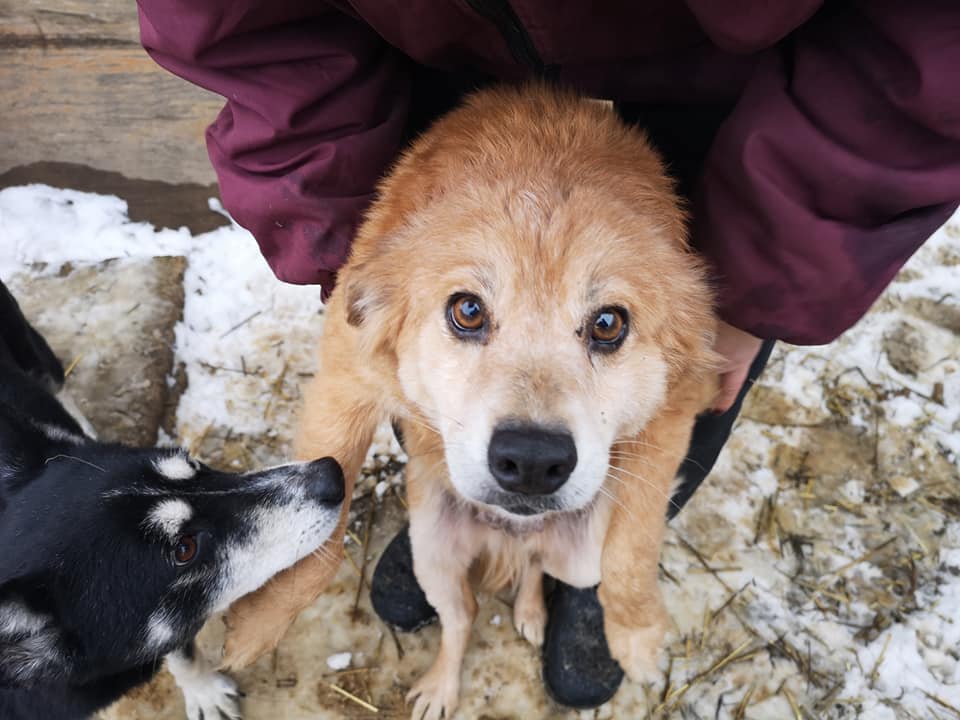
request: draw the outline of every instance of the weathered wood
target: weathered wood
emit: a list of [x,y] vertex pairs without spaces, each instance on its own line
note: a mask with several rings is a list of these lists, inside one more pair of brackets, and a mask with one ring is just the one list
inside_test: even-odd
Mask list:
[[204,147],[203,132],[222,107],[223,99],[172,75],[154,63],[140,46],[136,4],[131,0],[0,0],[0,121],[3,130],[0,145],[0,172],[29,163],[53,160],[81,164],[122,173],[128,177],[207,184],[216,181]]
[[0,47],[25,46],[51,47],[61,45],[136,45],[138,36],[136,3],[127,0],[1,0],[0,5]]
[[2,110],[3,141],[0,145],[0,171],[27,163],[48,160],[71,162],[120,172],[129,177],[207,184],[215,180],[203,139],[203,132],[219,111],[223,100],[170,74],[155,64],[139,46],[83,47],[69,46],[50,49],[26,47],[0,49],[0,106]]

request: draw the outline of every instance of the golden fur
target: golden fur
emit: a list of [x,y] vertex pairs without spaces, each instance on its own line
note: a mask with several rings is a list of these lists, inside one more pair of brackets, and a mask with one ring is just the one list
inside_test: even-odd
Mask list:
[[[476,606],[470,577],[489,588],[518,587],[514,624],[533,643],[541,642],[545,617],[541,585],[543,571],[580,587],[599,582],[609,648],[631,678],[639,679],[654,666],[666,618],[657,586],[657,566],[669,495],[696,415],[713,397],[712,312],[701,265],[685,243],[685,219],[669,178],[641,132],[624,126],[610,107],[540,86],[483,90],[436,124],[397,163],[363,225],[328,306],[318,372],[309,386],[295,450],[299,458],[334,455],[352,484],[378,424],[389,417],[401,420],[408,443],[407,489],[416,575],[442,620],[442,640],[437,661],[411,692],[415,717],[451,716],[459,690],[459,669]],[[492,427],[506,419],[571,428],[581,459],[562,490],[568,511],[530,519],[511,516],[477,501],[487,481],[486,447]],[[226,664],[243,666],[273,647],[299,612],[323,590],[340,563],[346,510],[339,531],[325,547],[231,608]],[[485,342],[463,342],[446,329],[447,298],[461,291],[483,296],[492,320]],[[582,334],[595,308],[613,303],[629,310],[629,334],[616,353],[591,355]]]

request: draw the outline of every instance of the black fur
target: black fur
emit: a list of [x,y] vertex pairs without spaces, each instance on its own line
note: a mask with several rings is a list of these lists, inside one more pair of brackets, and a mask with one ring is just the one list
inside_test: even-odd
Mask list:
[[[7,720],[86,718],[155,674],[167,652],[192,649],[193,638],[211,612],[236,599],[230,593],[282,568],[255,568],[260,547],[250,542],[273,543],[262,552],[278,558],[277,523],[261,528],[263,511],[299,513],[301,533],[286,542],[304,544],[307,551],[324,542],[344,496],[342,472],[332,458],[240,476],[214,471],[171,449],[138,449],[89,439],[53,394],[65,381],[62,365],[36,330],[27,322],[9,291],[0,282],[0,718]],[[188,504],[187,522],[156,522],[157,506],[165,501]],[[199,543],[195,559],[182,566],[175,562],[175,548],[185,534]],[[161,472],[157,463],[173,456],[188,477],[177,478]],[[246,578],[236,570],[241,554]]]

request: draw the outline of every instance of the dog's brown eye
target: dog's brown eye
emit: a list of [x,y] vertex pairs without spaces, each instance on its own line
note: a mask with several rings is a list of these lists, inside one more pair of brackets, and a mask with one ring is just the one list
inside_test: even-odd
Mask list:
[[177,539],[174,549],[174,558],[177,565],[184,565],[190,562],[197,556],[198,545],[196,537],[192,535],[183,535]]
[[448,318],[455,331],[464,334],[472,334],[481,331],[486,323],[486,311],[480,299],[472,295],[460,294],[452,297],[448,306]]
[[591,341],[600,348],[609,349],[619,345],[625,336],[627,327],[626,311],[617,307],[605,307],[600,310],[594,318],[591,330]]

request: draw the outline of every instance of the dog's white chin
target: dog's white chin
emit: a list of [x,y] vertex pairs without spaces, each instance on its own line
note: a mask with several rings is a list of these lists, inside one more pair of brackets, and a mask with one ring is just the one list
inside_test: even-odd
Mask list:
[[478,522],[512,535],[523,535],[542,531],[549,517],[559,514],[555,511],[550,511],[529,515],[521,515],[513,513],[499,506],[484,503],[472,502],[475,516]]

